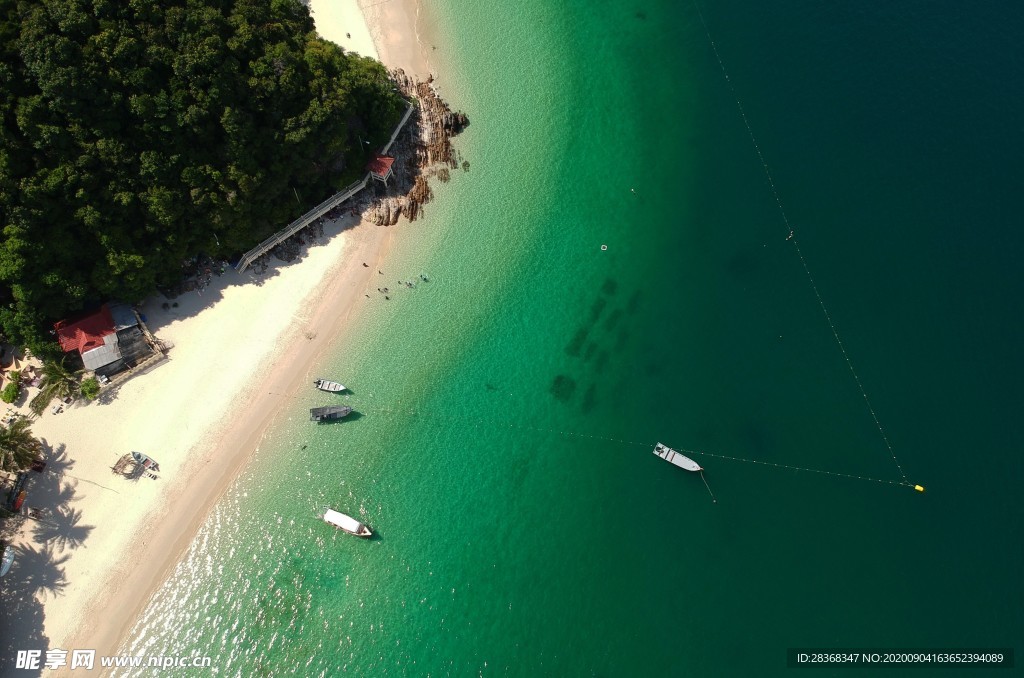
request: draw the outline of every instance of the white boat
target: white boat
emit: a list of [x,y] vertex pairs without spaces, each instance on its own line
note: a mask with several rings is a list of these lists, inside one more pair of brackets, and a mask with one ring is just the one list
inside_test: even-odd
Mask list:
[[346,390],[345,386],[337,382],[324,379],[318,379],[314,381],[315,387],[323,391],[330,392],[340,392]]
[[692,472],[699,472],[703,470],[698,463],[686,456],[658,442],[653,450],[654,454],[679,467]]
[[351,517],[331,509],[327,509],[322,517],[324,521],[350,534],[364,538],[371,537],[372,533],[368,527]]
[[0,577],[1,577],[7,574],[11,568],[15,557],[14,548],[12,545],[8,545],[3,549],[2,559],[0,559]]

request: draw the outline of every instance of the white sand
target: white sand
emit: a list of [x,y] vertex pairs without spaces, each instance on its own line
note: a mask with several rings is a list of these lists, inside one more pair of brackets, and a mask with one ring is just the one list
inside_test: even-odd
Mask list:
[[309,0],[308,5],[320,36],[341,46],[348,52],[353,52],[380,60],[365,19],[356,0]]
[[410,75],[425,81],[432,72],[428,57],[429,46],[423,41],[420,23],[420,0],[358,0],[381,62],[389,68],[400,68]]
[[[272,418],[293,393],[310,388],[312,364],[376,298],[363,295],[376,287],[377,270],[383,268],[393,231],[365,223],[343,232],[337,224],[326,227],[325,240],[309,248],[304,258],[290,264],[276,263],[263,277],[229,271],[200,293],[190,292],[176,299],[179,308],[162,310],[163,298],[151,300],[143,309],[157,338],[172,344],[168,360],[122,384],[108,403],[76,404],[60,415],[47,413],[33,424],[33,433],[73,462],[60,482],[74,489],[70,507],[81,515],[76,528],[82,539],[54,545],[51,560],[64,573],[65,584],[55,594],[33,586],[22,557],[3,583],[14,596],[36,596],[43,606],[42,638],[34,620],[21,620],[17,609],[0,616],[0,633],[25,649],[96,649],[98,654],[113,654],[133,621],[187,547],[203,519],[256,448]],[[423,48],[416,37],[416,0],[363,1],[366,22],[355,0],[311,0],[318,32],[349,50],[382,59],[388,65],[425,78],[429,71]],[[159,478],[130,481],[111,473],[111,467],[123,453],[143,450],[160,464]],[[39,555],[45,545],[33,542],[33,522],[28,520],[15,545]],[[0,669],[17,676],[12,657],[0,657]],[[41,493],[30,493],[26,505],[40,506]]]

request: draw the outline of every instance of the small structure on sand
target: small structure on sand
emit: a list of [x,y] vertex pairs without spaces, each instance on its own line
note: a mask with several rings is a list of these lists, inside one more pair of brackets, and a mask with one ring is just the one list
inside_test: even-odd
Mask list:
[[149,456],[139,452],[133,451],[122,456],[112,468],[112,472],[118,475],[121,475],[131,480],[136,480],[144,475],[152,479],[157,479],[158,477],[154,472],[160,470],[159,465]]

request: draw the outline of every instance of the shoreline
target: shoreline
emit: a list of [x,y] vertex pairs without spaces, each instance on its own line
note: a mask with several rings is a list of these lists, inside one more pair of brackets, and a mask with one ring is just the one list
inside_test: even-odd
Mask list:
[[414,79],[425,81],[433,75],[432,66],[427,57],[428,53],[420,32],[421,0],[392,0],[388,2],[378,2],[374,0],[356,0],[364,18],[380,61],[390,70],[400,69]]
[[317,33],[323,38],[342,46],[346,52],[359,54],[380,61],[369,27],[357,0],[303,0],[310,12],[317,27]]
[[[192,409],[174,414],[182,417],[200,408],[210,410],[214,424],[194,431],[175,451],[153,452],[163,466],[160,478],[147,487],[144,479],[133,482],[109,476],[98,476],[109,487],[80,476],[73,502],[92,532],[77,546],[58,554],[66,560],[67,585],[63,594],[43,600],[46,648],[95,649],[99,655],[112,655],[118,650],[135,620],[193,540],[198,528],[250,459],[271,423],[293,394],[308,385],[311,369],[365,307],[358,303],[387,256],[394,233],[384,227],[346,217],[346,227],[336,222],[326,242],[308,246],[302,260],[270,269],[277,274],[260,284],[239,281],[230,271],[214,289],[240,285],[257,294],[276,286],[278,294],[287,294],[293,287],[282,290],[288,272],[301,279],[307,293],[292,298],[294,307],[280,314],[284,319],[280,332],[262,346],[259,358],[272,358],[275,363],[269,374],[259,369],[264,360],[255,360],[240,389],[220,407],[214,402],[192,400]],[[187,356],[176,357],[183,345],[170,349],[168,362],[123,384],[118,400],[125,400],[125,388],[164,388],[172,366],[185,371],[203,367]],[[118,455],[108,451],[105,459],[88,440],[81,447],[66,433],[69,456],[80,449],[85,453],[75,460],[75,475],[97,477]],[[49,433],[78,413],[77,419],[95,418],[116,403],[78,407],[35,423],[36,434],[51,440]],[[152,417],[160,399],[133,408],[136,416]],[[178,323],[193,326],[216,309],[206,308]],[[309,304],[313,310],[302,318],[302,309]],[[240,307],[234,313],[250,311]]]
[[[162,296],[147,300],[143,310],[156,337],[171,344],[168,359],[119,386],[107,403],[77,404],[58,416],[49,412],[33,422],[32,431],[60,456],[66,445],[67,473],[56,481],[68,493],[84,535],[54,550],[30,537],[37,525],[26,519],[15,542],[36,547],[35,554],[55,560],[63,583],[49,591],[41,586],[26,592],[41,610],[31,621],[42,626],[21,632],[20,610],[11,610],[6,620],[18,649],[67,649],[94,649],[98,655],[114,655],[124,643],[135,621],[193,541],[200,526],[252,457],[275,418],[292,396],[312,378],[310,371],[358,318],[378,269],[383,270],[395,233],[360,216],[329,222],[323,239],[305,246],[297,262],[276,262],[264,277],[228,271],[204,290],[176,298],[175,308],[162,308]],[[348,0],[365,15],[364,38],[372,34],[386,67],[429,75],[422,50],[394,48],[415,33],[416,0],[397,0],[389,7]],[[149,452],[163,467],[159,480],[130,482],[110,474],[110,464],[131,448]],[[0,657],[0,674],[31,675],[13,669],[13,657]],[[252,342],[245,342],[245,331],[257,333]],[[72,674],[66,667],[46,675]],[[272,361],[269,373],[261,367]],[[359,30],[348,27],[358,40]],[[260,316],[266,306],[274,311]]]
[[[307,326],[291,330],[277,343],[285,347],[270,373],[257,373],[252,376],[253,398],[224,412],[236,422],[224,430],[214,443],[205,445],[202,456],[195,460],[193,471],[175,485],[187,485],[189,496],[200,500],[161,508],[175,511],[176,519],[161,521],[159,528],[147,533],[148,539],[139,549],[149,562],[149,566],[136,568],[106,596],[99,595],[94,611],[102,607],[107,622],[104,627],[80,629],[72,636],[76,641],[69,646],[95,648],[101,654],[106,647],[112,655],[123,643],[133,623],[192,542],[199,528],[251,458],[282,407],[308,383],[311,369],[322,357],[329,344],[337,340],[354,315],[360,311],[358,304],[364,289],[369,287],[370,274],[383,264],[393,233],[364,221],[355,225],[363,234],[349,232],[333,236],[345,238],[343,257],[324,272],[320,282],[332,281],[326,293],[317,285],[303,301],[320,298]],[[218,451],[222,449],[232,450],[227,463]],[[352,235],[362,235],[362,242],[348,243]],[[362,268],[362,261],[373,262],[370,268]],[[217,468],[221,464],[219,473],[209,471]],[[172,486],[167,494],[176,494]]]

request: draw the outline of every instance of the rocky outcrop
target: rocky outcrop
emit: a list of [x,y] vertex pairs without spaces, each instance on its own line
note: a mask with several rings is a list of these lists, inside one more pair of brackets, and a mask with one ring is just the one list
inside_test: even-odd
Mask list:
[[400,69],[392,72],[393,78],[405,96],[416,102],[416,109],[388,153],[396,158],[392,170],[394,174],[387,187],[375,181],[374,198],[366,215],[369,220],[379,225],[393,225],[402,216],[413,222],[421,214],[422,208],[433,196],[428,179],[434,177],[443,182],[450,180],[452,170],[468,171],[469,163],[462,160],[451,142],[469,123],[465,114],[452,111],[438,94],[431,79],[425,82],[416,82]]

